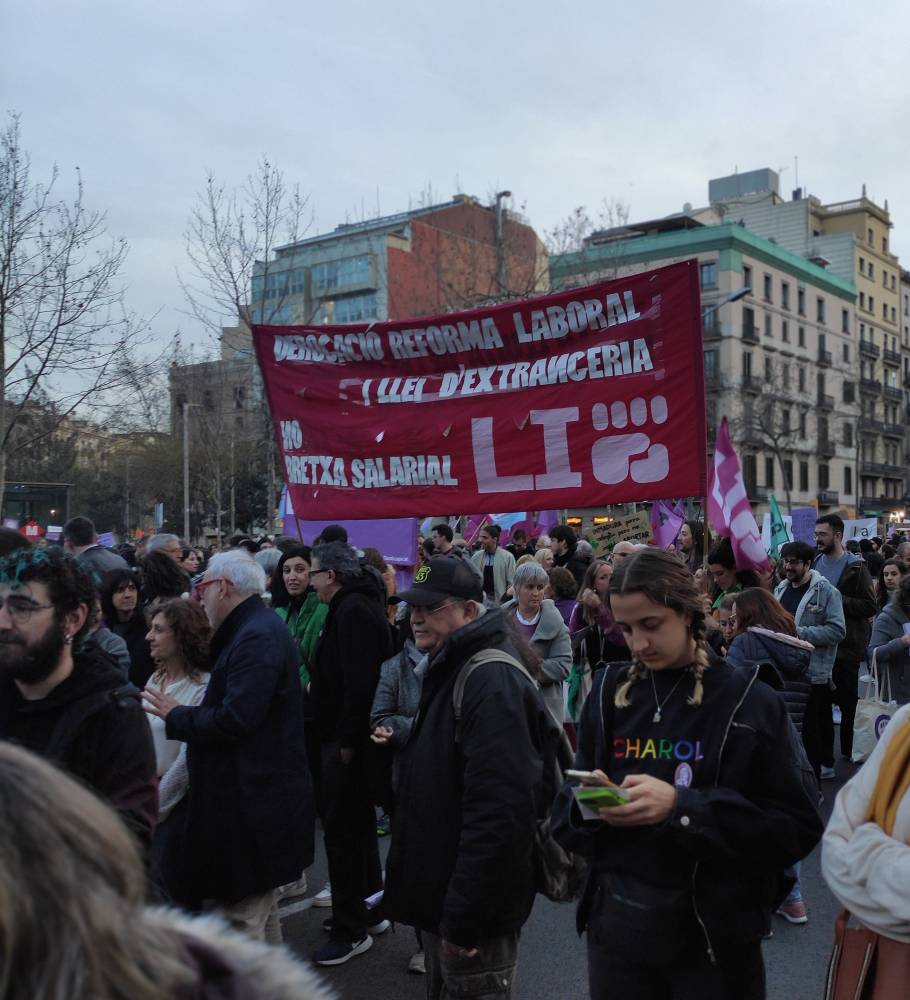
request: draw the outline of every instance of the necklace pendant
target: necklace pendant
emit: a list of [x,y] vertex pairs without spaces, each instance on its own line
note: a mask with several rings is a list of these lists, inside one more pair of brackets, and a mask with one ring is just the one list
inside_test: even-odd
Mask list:
[[662,719],[661,711],[659,709],[653,714],[652,721],[655,723],[660,723]]

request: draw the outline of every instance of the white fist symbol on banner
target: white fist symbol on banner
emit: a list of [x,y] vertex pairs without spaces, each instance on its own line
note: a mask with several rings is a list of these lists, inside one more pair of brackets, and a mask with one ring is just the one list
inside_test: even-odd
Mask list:
[[[593,474],[598,481],[607,485],[619,484],[631,476],[634,482],[644,484],[658,482],[669,474],[669,454],[664,444],[652,442],[651,437],[644,430],[610,436],[597,441],[592,449]],[[596,403],[592,411],[592,422],[595,429],[601,431],[613,428],[623,431],[630,426],[643,429],[650,419],[656,426],[667,422],[668,411],[665,397],[658,395],[648,401],[640,397],[634,398],[628,406],[622,401],[616,401],[611,404]]]

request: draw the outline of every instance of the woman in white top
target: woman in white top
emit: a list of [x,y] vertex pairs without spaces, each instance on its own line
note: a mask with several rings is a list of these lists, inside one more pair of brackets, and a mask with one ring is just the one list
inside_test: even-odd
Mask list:
[[[202,701],[209,678],[209,653],[211,627],[200,603],[184,598],[175,598],[155,606],[148,611],[149,627],[147,638],[156,669],[145,686],[154,688],[177,700],[181,705],[196,706]],[[159,822],[163,821],[186,792],[188,781],[184,743],[166,738],[165,721],[149,713],[149,719],[155,747],[159,779]]]

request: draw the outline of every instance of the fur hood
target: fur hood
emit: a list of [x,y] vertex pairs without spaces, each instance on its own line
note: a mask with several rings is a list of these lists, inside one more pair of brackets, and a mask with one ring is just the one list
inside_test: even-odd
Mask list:
[[[315,971],[293,955],[289,948],[273,946],[253,939],[233,929],[220,917],[211,914],[194,916],[169,908],[150,907],[146,911],[146,919],[155,925],[175,932],[181,937],[188,955],[199,977],[194,991],[186,993],[187,1000],[217,1000],[229,996],[235,1000],[338,1000],[337,993],[323,984]],[[225,990],[225,979],[230,980],[230,989]]]

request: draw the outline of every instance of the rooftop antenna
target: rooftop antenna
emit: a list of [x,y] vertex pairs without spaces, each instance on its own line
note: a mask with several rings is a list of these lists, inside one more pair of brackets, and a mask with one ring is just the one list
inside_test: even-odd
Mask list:
[[799,187],[798,172],[798,156],[795,155],[794,158],[795,182],[795,186],[798,190]]

